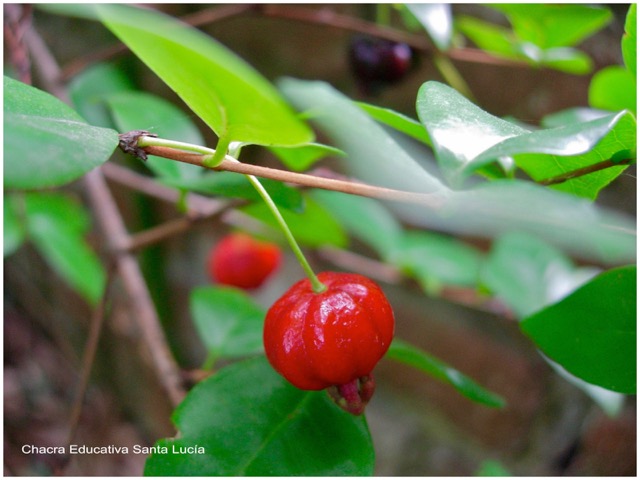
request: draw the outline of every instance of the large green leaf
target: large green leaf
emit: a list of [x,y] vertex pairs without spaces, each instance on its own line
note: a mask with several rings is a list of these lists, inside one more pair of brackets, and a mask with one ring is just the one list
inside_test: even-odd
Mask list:
[[[131,91],[117,93],[106,96],[104,100],[108,106],[117,128],[122,132],[134,130],[147,130],[156,134],[160,137],[203,146],[204,141],[198,129],[191,119],[181,110],[169,102],[157,96],[142,92]],[[150,156],[145,164],[158,176],[173,178],[192,178],[197,177],[203,172],[203,168],[193,165],[155,156]]]
[[292,111],[269,82],[250,66],[225,47],[201,32],[165,15],[149,10],[122,5],[102,4],[97,7],[102,21],[122,41],[152,70],[181,97],[184,102],[221,138],[229,142],[233,141],[265,145],[295,145],[309,142],[312,138],[312,132]]
[[53,96],[18,81],[4,76],[4,188],[34,189],[60,186],[77,179],[108,159],[118,144],[117,132],[113,130],[90,126],[71,108]]
[[335,147],[314,143],[310,143],[301,146],[289,147],[270,147],[270,149],[283,163],[288,168],[295,171],[303,171],[308,169],[316,162],[326,157],[333,156],[338,156],[342,157],[346,154]]
[[502,407],[506,404],[501,397],[485,389],[469,378],[462,373],[414,346],[397,338],[393,340],[387,353],[387,357],[389,358],[416,368],[426,373],[440,381],[444,382],[454,387],[458,392],[474,401],[478,402],[491,407]]
[[[372,476],[374,465],[374,450],[365,417],[355,417],[337,407],[324,392],[311,392],[295,389],[272,369],[264,357],[260,357],[228,366],[195,387],[173,414],[173,419],[179,431],[177,438],[160,440],[156,445],[157,449],[166,448],[166,453],[157,451],[146,462],[145,475],[180,476]],[[196,446],[204,450],[198,453]],[[193,452],[186,452],[190,446]]]
[[263,352],[262,329],[265,311],[258,305],[244,292],[237,289],[221,287],[201,287],[193,290],[190,295],[190,308],[196,328],[209,353],[209,361],[212,365],[214,359],[244,356]]
[[432,144],[427,132],[420,122],[390,109],[384,108],[369,104],[358,102],[356,104],[376,120],[417,140],[430,146]]
[[88,301],[93,304],[97,303],[104,289],[106,275],[98,257],[89,246],[84,238],[89,226],[89,216],[82,206],[65,195],[54,193],[32,193],[25,196],[25,214],[28,238],[35,246],[52,268]]
[[[326,135],[349,155],[342,165],[349,174],[367,183],[432,194],[443,203],[436,208],[400,202],[388,202],[387,206],[404,220],[421,227],[441,229],[448,232],[486,237],[493,237],[509,231],[517,230],[529,232],[581,256],[608,263],[634,262],[636,253],[635,223],[633,219],[596,206],[585,200],[527,182],[512,180],[498,180],[479,185],[469,190],[451,191],[420,166],[418,157],[409,155],[387,132],[348,99],[327,84],[289,79],[281,84],[286,94],[300,109],[315,112],[314,120]],[[463,132],[450,131],[451,146],[470,142]]]
[[632,394],[636,393],[636,326],[637,316],[636,307],[636,266],[630,266],[614,269],[603,273],[562,300],[527,318],[521,324],[522,329],[546,355],[573,374],[586,381],[618,392]]

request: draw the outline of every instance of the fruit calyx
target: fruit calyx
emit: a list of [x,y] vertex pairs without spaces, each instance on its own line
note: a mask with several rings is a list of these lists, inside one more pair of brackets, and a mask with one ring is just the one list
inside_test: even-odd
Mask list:
[[365,408],[375,391],[375,380],[372,373],[353,380],[345,384],[332,386],[327,389],[329,395],[340,408],[356,416],[364,413]]

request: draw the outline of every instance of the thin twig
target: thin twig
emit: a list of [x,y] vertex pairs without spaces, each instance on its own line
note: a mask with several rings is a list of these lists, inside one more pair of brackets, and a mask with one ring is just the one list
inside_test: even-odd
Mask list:
[[[176,204],[180,201],[180,193],[177,189],[163,185],[153,178],[140,174],[112,162],[107,162],[100,167],[106,178],[134,190],[169,203]],[[226,208],[223,202],[218,200],[193,193],[188,193],[185,200],[187,208],[188,215],[199,216],[206,216],[219,209]]]
[[80,377],[71,412],[69,423],[69,431],[67,441],[67,445],[71,445],[76,433],[91,372],[95,359],[102,329],[106,315],[107,303],[110,296],[115,274],[115,267],[112,262],[107,270],[106,283],[101,297],[99,303],[96,307],[92,316],[89,333],[82,360],[81,367]]
[[573,179],[612,167],[628,165],[636,161],[633,159],[626,159],[619,161],[614,161],[610,159],[561,174],[560,175],[536,182],[545,186],[560,184]]
[[357,195],[381,199],[415,203],[434,209],[440,208],[443,200],[436,194],[429,194],[397,190],[360,183],[332,179],[248,164],[225,158],[219,166],[210,168],[205,166],[203,162],[208,156],[198,154],[188,153],[174,148],[158,146],[148,146],[143,148],[148,154],[158,156],[215,170],[229,171],[301,185],[312,188],[319,188]]
[[181,402],[185,394],[179,369],[170,350],[145,281],[135,257],[125,249],[129,246],[129,237],[116,205],[100,169],[95,169],[87,174],[84,178],[88,193],[96,215],[111,249],[114,253],[117,267],[130,299],[132,315],[141,331],[142,340],[145,344],[158,378],[166,393],[171,403],[175,407]]

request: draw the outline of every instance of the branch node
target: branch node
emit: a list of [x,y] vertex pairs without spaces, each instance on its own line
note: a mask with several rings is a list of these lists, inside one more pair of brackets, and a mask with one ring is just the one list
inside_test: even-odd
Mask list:
[[142,160],[146,161],[148,157],[144,149],[138,146],[138,139],[143,136],[154,137],[156,139],[157,135],[144,130],[133,130],[119,135],[119,148],[124,152]]

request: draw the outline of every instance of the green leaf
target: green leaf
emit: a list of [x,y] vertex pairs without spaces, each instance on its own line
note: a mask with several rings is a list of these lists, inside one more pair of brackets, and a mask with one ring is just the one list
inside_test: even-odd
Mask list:
[[499,26],[465,15],[458,15],[455,20],[455,27],[466,36],[481,49],[501,57],[516,59],[521,57],[517,47],[517,42],[513,33],[510,29]]
[[453,185],[460,186],[465,169],[469,163],[491,147],[506,139],[528,133],[528,130],[494,116],[481,109],[450,87],[435,81],[429,81],[422,85],[418,93],[417,106],[418,115],[432,140],[437,159],[445,175]]
[[176,20],[157,12],[121,5],[103,4],[97,6],[100,17],[106,26],[122,41],[157,75],[223,140],[266,145],[295,145],[310,142],[313,135],[309,127],[296,116],[271,84],[255,70],[232,52],[209,36]]
[[439,50],[447,50],[451,45],[453,33],[453,24],[451,10],[451,6],[446,4],[429,4],[407,3],[406,7],[415,17],[425,29]]
[[[174,413],[173,419],[179,431],[177,438],[163,439],[156,444],[157,448],[166,447],[167,453],[154,453],[146,462],[144,475],[179,476],[370,476],[374,470],[374,454],[372,442],[364,416],[355,417],[339,409],[324,392],[311,392],[299,390],[289,384],[272,369],[263,356],[226,367],[194,388]],[[180,453],[180,449],[197,446],[204,448],[204,453]]]
[[586,381],[620,393],[634,394],[636,390],[636,266],[628,266],[614,269],[603,273],[559,302],[525,319],[521,324],[522,329],[548,357],[561,365],[569,372]]
[[355,103],[366,112],[370,116],[379,122],[407,135],[427,145],[431,145],[431,141],[426,130],[418,121],[390,109],[380,107],[360,102]]
[[519,39],[530,42],[544,49],[555,47],[573,46],[600,30],[612,20],[611,10],[600,6],[572,5],[532,4],[493,4],[491,7],[505,13],[513,27],[515,33]]
[[481,260],[481,254],[475,249],[455,239],[441,235],[427,232],[406,232],[399,244],[390,261],[404,272],[416,278],[427,293],[436,294],[443,285],[476,286]]
[[221,287],[201,287],[193,290],[190,295],[190,310],[200,338],[205,345],[209,353],[209,359],[228,358],[244,356],[263,352],[262,331],[265,313],[263,309],[258,305],[244,292],[237,289]]
[[630,6],[625,23],[625,32],[623,36],[621,44],[623,57],[626,67],[633,73],[634,77],[637,75],[637,6],[635,3]]
[[305,145],[293,147],[270,147],[270,149],[283,163],[288,168],[297,171],[304,171],[308,169],[315,163],[321,159],[328,156],[338,156],[342,157],[346,156],[345,152],[334,147],[315,143],[311,143]]
[[349,233],[375,250],[382,259],[388,259],[392,253],[396,251],[402,236],[402,227],[391,213],[379,202],[373,199],[324,190],[315,190],[310,193],[311,197],[334,215]]
[[538,66],[543,66],[576,75],[584,75],[590,73],[593,68],[593,63],[590,57],[583,52],[574,48],[566,47],[558,47],[541,50],[532,58]]
[[[142,92],[132,91],[112,94],[107,96],[104,100],[109,107],[114,121],[118,129],[122,132],[134,130],[147,130],[156,134],[160,137],[203,146],[204,141],[198,129],[187,114],[169,102],[157,96]],[[198,177],[205,170],[201,167],[151,155],[145,163],[157,176],[173,178],[191,178]]]
[[32,193],[25,196],[25,205],[27,232],[28,237],[52,268],[73,288],[92,304],[96,304],[103,292],[106,276],[99,259],[86,242],[84,236],[89,226],[89,216],[82,206],[65,195],[52,193],[43,194]]
[[118,144],[117,131],[90,126],[72,109],[51,95],[12,79],[4,76],[4,188],[34,189],[60,186],[75,180],[106,161]]
[[[287,210],[280,211],[282,215],[297,241],[304,245],[315,248],[326,245],[331,245],[337,247],[344,247],[347,242],[346,236],[340,225],[333,217],[331,213],[309,197],[305,197],[305,207],[303,212],[297,213]],[[271,212],[264,202],[259,202],[240,208],[243,212],[271,226],[280,235],[280,229]]]
[[595,274],[595,270],[587,269],[577,270],[569,259],[556,249],[533,236],[519,233],[511,233],[500,237],[495,243],[481,270],[481,279],[485,286],[512,308],[518,317],[522,318],[564,297]]
[[15,195],[9,195],[4,197],[3,212],[3,241],[4,257],[7,257],[19,249],[24,242],[26,235],[23,219],[24,213],[24,208],[21,196]]
[[391,359],[408,365],[418,369],[428,374],[436,379],[452,386],[461,394],[474,401],[490,407],[502,408],[506,403],[503,398],[485,389],[463,374],[432,356],[412,345],[396,338],[392,342],[386,356]]
[[619,66],[609,66],[597,72],[594,76],[589,87],[589,104],[593,107],[613,111],[618,111],[623,109],[627,109],[632,112],[636,111],[637,94],[636,79],[635,75],[627,69]]
[[134,84],[126,73],[124,68],[112,63],[98,63],[87,68],[74,77],[69,85],[69,95],[77,111],[91,124],[108,128],[116,127],[104,101],[105,97],[115,93],[134,90]]
[[480,466],[474,476],[489,476],[504,477],[508,477],[512,476],[509,470],[504,467],[502,463],[494,460],[484,460]]
[[[435,82],[427,82],[420,88],[417,104],[418,112],[432,139],[438,160],[454,185],[460,185],[465,178],[478,169],[501,158],[514,158],[518,166],[524,170],[535,180],[549,179],[614,157],[619,152],[635,150],[635,120],[629,112],[621,112],[582,123],[575,123],[556,128],[531,132],[489,114],[485,112],[451,88]],[[559,184],[556,188],[589,198],[595,198],[600,190],[620,174],[626,166],[609,168]]]
[[[206,173],[196,178],[171,178],[165,177],[159,180],[164,184],[174,187],[209,195],[214,195],[235,198],[241,198],[246,200],[262,202],[262,198],[244,175],[232,172],[216,172],[214,173]],[[277,205],[298,212],[304,211],[304,200],[299,190],[288,186],[281,182],[268,179],[259,179]]]

